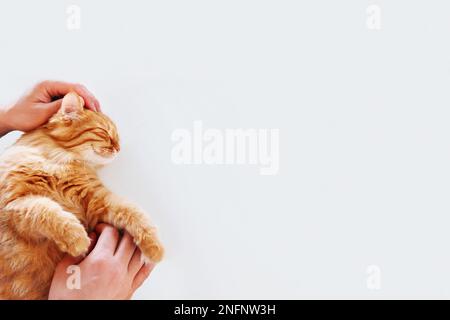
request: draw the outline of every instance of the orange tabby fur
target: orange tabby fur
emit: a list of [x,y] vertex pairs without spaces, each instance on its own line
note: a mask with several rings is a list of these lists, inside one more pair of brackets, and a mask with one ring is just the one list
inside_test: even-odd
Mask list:
[[87,232],[100,222],[106,222],[118,228],[127,230],[133,237],[147,259],[157,262],[162,259],[163,249],[156,235],[156,231],[147,220],[145,213],[139,208],[124,201],[109,191],[97,177],[96,169],[112,160],[119,149],[119,139],[115,125],[107,116],[83,108],[84,100],[74,93],[70,93],[64,97],[61,109],[46,125],[24,135],[0,157],[0,299],[46,299],[55,267],[65,253],[76,256],[86,253],[90,242]]

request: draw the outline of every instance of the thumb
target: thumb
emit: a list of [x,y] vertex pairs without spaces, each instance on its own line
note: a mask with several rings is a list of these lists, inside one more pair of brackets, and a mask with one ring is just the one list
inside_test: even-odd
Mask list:
[[48,116],[49,117],[50,117],[57,112],[58,112],[61,107],[62,103],[62,99],[58,99],[49,103],[44,104],[43,107],[45,110]]

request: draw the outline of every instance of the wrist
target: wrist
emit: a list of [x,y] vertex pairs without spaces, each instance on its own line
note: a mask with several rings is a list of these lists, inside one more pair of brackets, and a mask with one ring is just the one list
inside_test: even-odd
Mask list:
[[13,130],[9,124],[8,118],[7,113],[8,115],[8,109],[10,108],[4,107],[0,107],[0,137],[1,137],[12,131],[14,131]]

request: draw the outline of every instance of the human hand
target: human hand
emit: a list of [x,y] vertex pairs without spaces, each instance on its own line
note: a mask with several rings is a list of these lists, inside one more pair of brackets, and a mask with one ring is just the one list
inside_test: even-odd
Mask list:
[[[134,293],[142,284],[149,275],[153,269],[154,265],[149,263],[144,263],[141,258],[141,253],[134,243],[132,238],[126,231],[121,239],[118,230],[109,225],[101,224],[96,227],[96,231],[99,235],[95,233],[90,234],[92,241],[91,248],[94,247],[87,257],[83,259],[66,256],[58,265],[55,271],[49,294],[49,300],[117,300],[130,299]],[[70,275],[67,272],[67,268],[72,265],[78,265],[80,269],[80,289],[71,289],[67,287],[67,280]]]
[[14,104],[8,107],[0,108],[0,136],[14,130],[27,131],[33,130],[43,124],[55,113],[60,109],[63,96],[72,91],[76,92],[84,99],[86,108],[96,111],[100,111],[100,105],[97,99],[83,85],[56,81],[43,81],[38,84],[28,93],[21,98]]

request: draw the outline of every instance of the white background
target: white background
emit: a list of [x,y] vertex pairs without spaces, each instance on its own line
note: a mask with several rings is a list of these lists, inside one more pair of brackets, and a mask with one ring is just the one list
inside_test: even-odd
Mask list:
[[[450,213],[449,86],[450,74],[449,1],[364,0],[254,1],[245,0],[163,1],[5,1],[0,2],[0,104],[11,103],[38,80],[53,79],[82,82],[98,96],[105,112],[117,122],[122,138],[123,150],[117,161],[102,171],[101,175],[110,188],[144,206],[158,226],[168,255],[135,297],[148,299],[165,298],[367,298],[450,297]],[[176,166],[171,162],[172,132],[179,128],[191,128],[194,120],[202,120],[206,128],[280,128],[280,170],[277,176],[261,176],[256,166]],[[70,3],[81,6],[81,30],[71,31],[66,28],[66,8]],[[377,3],[382,11],[381,31],[368,30],[366,8]],[[381,290],[370,290],[366,284],[370,264],[381,269]],[[0,140],[1,148],[11,144],[18,134],[12,134]]]

